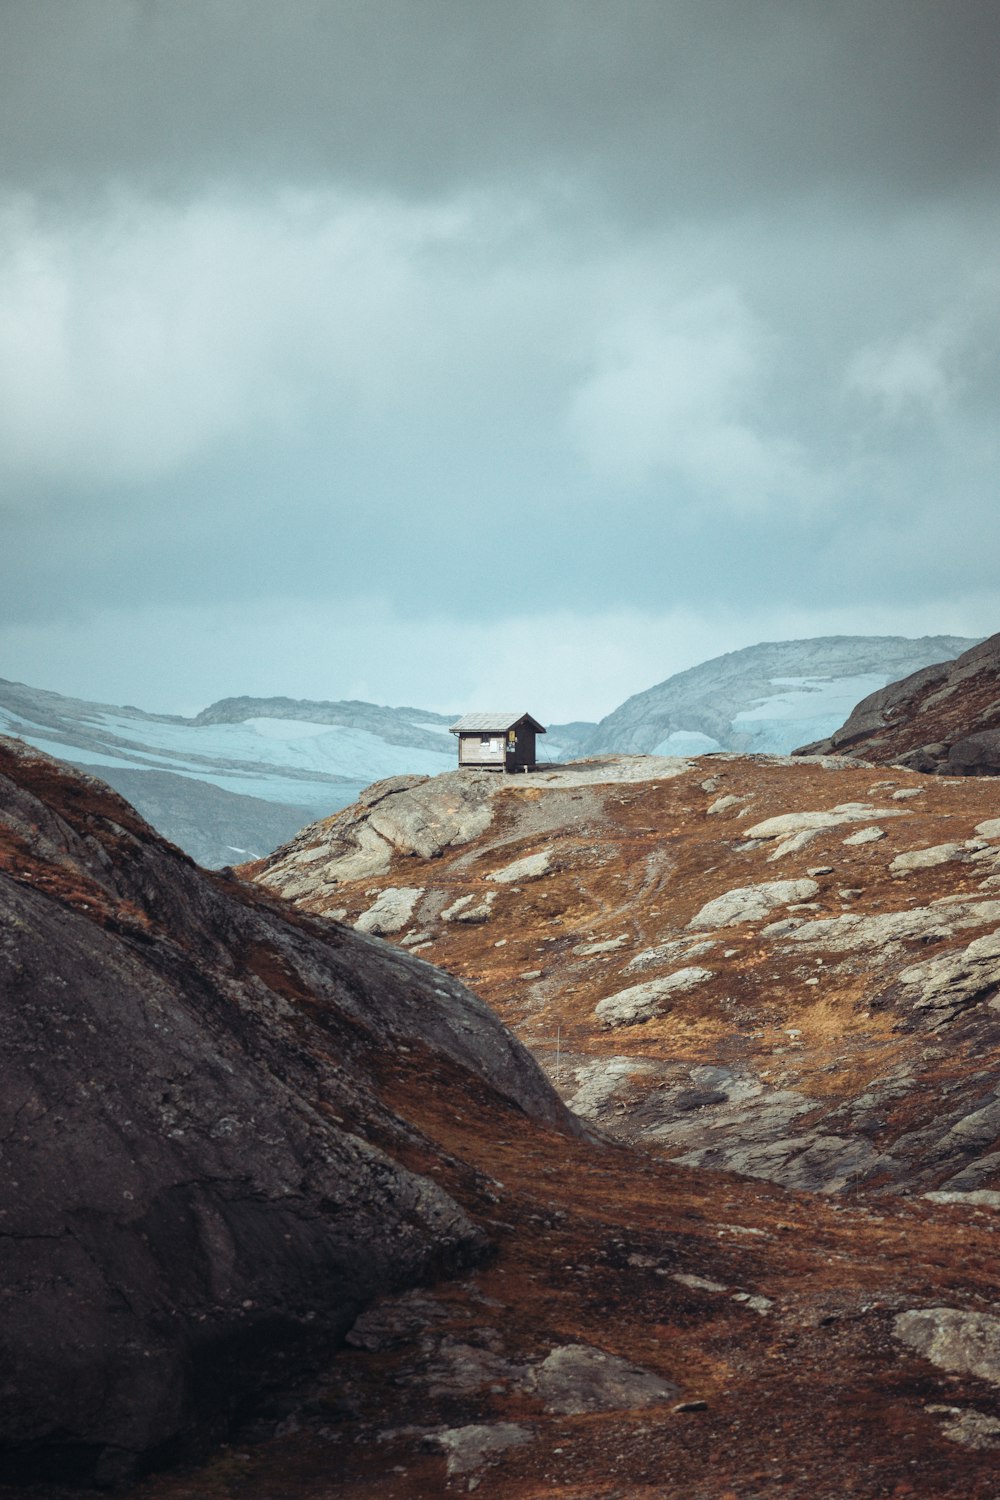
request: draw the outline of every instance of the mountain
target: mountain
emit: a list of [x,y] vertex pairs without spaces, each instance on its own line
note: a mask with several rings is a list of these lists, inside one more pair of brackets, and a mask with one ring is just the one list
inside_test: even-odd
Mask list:
[[[507,1114],[579,1134],[534,1063],[487,1008],[456,981],[371,939],[295,916],[231,880],[211,876],[163,841],[104,785],[6,739],[0,743],[0,1016],[5,1186],[0,1241],[5,1309],[0,1329],[5,1377],[0,1402],[0,1479],[70,1479],[108,1484],[215,1433],[276,1378],[286,1381],[329,1354],[374,1294],[468,1268],[488,1250],[489,1185],[408,1120],[406,1106],[387,1097],[408,1074],[457,1098],[472,1086],[483,1090],[482,1116],[502,1131]],[[471,1208],[460,1207],[447,1186],[457,1176]]]
[[696,754],[723,749],[754,753],[788,753],[796,746],[832,733],[860,699],[896,678],[968,649],[976,643],[962,637],[938,636],[912,640],[900,637],[841,636],[759,644],[705,662],[630,698],[601,722],[578,751],[585,754],[622,753]]
[[919,771],[948,775],[1000,775],[1000,635],[994,635],[952,660],[940,661],[887,686],[860,701],[844,724],[825,739],[803,747],[799,753],[832,753],[862,758],[877,763],[897,763]]
[[264,854],[309,821],[351,802],[372,779],[400,772],[439,772],[454,764],[454,740],[446,731],[455,718],[410,708],[391,709],[361,702],[320,702],[273,698],[229,698],[210,706],[192,719],[79,700],[0,679],[0,730],[81,768],[93,771],[128,797],[158,830],[207,867],[220,866]]
[[948,782],[829,760],[719,756],[707,762],[623,756],[503,781],[480,772],[400,779],[370,788],[358,804],[311,828],[246,873],[311,912],[327,912],[420,954],[471,984],[534,1051],[575,1111],[615,1135],[688,1165],[720,1167],[827,1194],[868,1186],[880,1194],[988,1189],[1000,1207],[1000,1107],[994,1090],[1000,1058],[1000,825],[992,785]]
[[[986,1167],[996,1105],[987,1020],[993,993],[967,907],[952,903],[918,949],[919,985],[897,969],[915,934],[893,930],[885,961],[900,990],[861,1010],[873,938],[860,932],[824,974],[813,936],[789,959],[755,908],[727,930],[698,914],[716,947],[696,962],[729,971],[727,985],[674,986],[674,1017],[586,1030],[595,995],[608,996],[627,954],[719,889],[713,862],[745,875],[769,857],[776,838],[745,825],[792,802],[808,812],[863,792],[920,840],[947,816],[957,834],[980,812],[981,783],[922,782],[925,798],[896,798],[859,767],[833,774],[821,763],[719,762],[715,787],[682,761],[621,760],[509,782],[478,776],[410,777],[377,789],[313,838],[355,848],[357,886],[301,849],[300,872],[388,933],[420,878],[430,903],[410,908],[425,926],[395,925],[402,947],[304,912],[232,876],[198,870],[105,787],[13,742],[0,743],[0,1132],[6,1173],[0,1232],[0,1497],[54,1500],[155,1467],[131,1492],[139,1500],[372,1500],[480,1492],[507,1500],[746,1496],[862,1500],[878,1496],[994,1497],[1000,1422],[1000,1317],[996,1313],[995,1193]],[[924,1171],[883,1194],[877,1174],[825,1195],[668,1160],[678,1143],[641,1135],[642,1150],[575,1128],[524,1052],[460,982],[407,950],[426,944],[471,969],[530,1032],[564,1083],[592,1112],[640,1118],[640,1106],[695,1123],[725,1095],[755,1125],[752,1067],[761,1061],[758,1134],[782,1112],[763,1088],[798,1087],[816,1113],[863,1087],[873,1138],[911,1123],[909,1155]],[[938,901],[940,866],[925,861],[890,887],[869,843],[843,846],[822,819],[815,845],[871,883],[856,905],[887,901],[887,915]],[[943,867],[973,906],[994,837]],[[808,904],[780,919],[800,932],[817,921]],[[816,873],[820,909],[836,903],[834,883]],[[192,1465],[192,1446],[228,1437]],[[971,1182],[955,1181],[957,1159],[976,1167]],[[676,1090],[670,1068],[701,1070]],[[803,854],[781,848],[798,880]],[[938,1115],[919,1114],[936,1089]]]

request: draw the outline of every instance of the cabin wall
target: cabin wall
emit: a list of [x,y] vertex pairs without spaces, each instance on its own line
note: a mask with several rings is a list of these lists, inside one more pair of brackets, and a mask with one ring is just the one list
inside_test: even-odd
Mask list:
[[482,743],[482,736],[478,733],[459,734],[459,765],[480,766],[503,768],[505,763],[505,750],[506,740],[504,734],[489,735],[487,743]]
[[534,766],[536,754],[536,732],[528,726],[522,725],[516,729],[516,743],[511,747],[508,743],[506,758],[506,770],[511,771],[517,771]]

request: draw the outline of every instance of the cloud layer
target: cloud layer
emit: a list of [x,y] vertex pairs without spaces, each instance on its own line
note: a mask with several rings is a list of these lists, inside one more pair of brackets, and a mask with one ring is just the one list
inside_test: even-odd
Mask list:
[[[27,675],[14,657],[31,641],[40,686],[67,669],[82,634],[103,618],[131,619],[138,679],[142,621],[170,617],[178,646],[155,643],[160,707],[186,698],[187,642],[208,609],[270,620],[228,689],[400,697],[398,655],[378,675],[351,626],[373,606],[412,623],[367,637],[403,653],[404,680],[428,681],[425,698],[459,707],[447,637],[516,642],[529,680],[532,626],[561,620],[568,640],[550,680],[574,685],[561,713],[592,716],[597,678],[587,663],[641,660],[649,681],[727,646],[749,643],[765,621],[880,618],[918,632],[991,627],[1000,534],[994,519],[999,393],[998,17],[993,3],[565,0],[469,7],[458,0],[40,0],[5,14],[0,52],[0,557],[5,676]],[[668,661],[670,632],[652,623],[684,617],[687,660]],[[341,644],[331,655],[301,623],[322,618]],[[500,691],[485,662],[462,698]],[[443,679],[428,678],[417,651],[437,653]],[[662,670],[637,645],[638,620]]]

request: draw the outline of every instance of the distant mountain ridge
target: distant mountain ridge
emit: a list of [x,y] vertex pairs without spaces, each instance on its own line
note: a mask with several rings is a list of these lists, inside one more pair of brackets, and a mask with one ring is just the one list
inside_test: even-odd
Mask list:
[[950,775],[1000,775],[1000,634],[995,634],[952,660],[939,661],[889,684],[858,703],[847,720],[827,738],[801,747],[796,754],[838,754],[879,763],[899,764],[921,772]]
[[977,644],[973,639],[943,635],[912,639],[896,636],[837,636],[759,644],[720,656],[674,676],[629,699],[604,719],[584,742],[582,754],[621,753],[696,754],[718,749],[785,754],[800,744],[832,734],[859,701],[889,682],[935,662],[954,657]]
[[307,720],[317,724],[336,725],[367,730],[390,744],[440,751],[440,736],[419,726],[432,723],[439,730],[445,730],[458,718],[458,714],[446,715],[411,707],[392,708],[357,700],[330,701],[318,700],[300,700],[282,696],[264,698],[241,696],[221,699],[200,712],[191,722],[199,726],[243,723],[251,719]]
[[452,768],[455,744],[447,732],[449,716],[408,707],[392,708],[360,702],[311,702],[288,698],[224,698],[192,718],[82,700],[0,678],[0,730],[99,777],[128,797],[158,830],[206,866],[221,866],[268,852],[315,818],[325,816],[354,800],[363,787],[382,776],[412,772],[434,774]]

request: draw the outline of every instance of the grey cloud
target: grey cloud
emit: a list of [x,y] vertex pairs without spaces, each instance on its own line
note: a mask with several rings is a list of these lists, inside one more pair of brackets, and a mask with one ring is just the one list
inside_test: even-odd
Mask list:
[[495,618],[537,609],[733,612],[894,609],[995,590],[1000,544],[995,518],[1000,305],[995,0],[419,0],[34,0],[0,6],[0,597],[7,619],[39,624],[95,609],[219,609],[252,620],[257,601],[384,599],[414,617],[482,609],[483,580],[500,580]]
[[550,176],[600,192],[630,215],[655,220],[793,193],[873,194],[890,200],[983,189],[997,166],[998,131],[996,61],[1000,14],[990,0],[719,0],[516,0],[474,5],[458,0],[282,0],[36,0],[3,8],[0,60],[0,169],[8,184],[64,186],[122,181],[184,193],[212,180],[334,181],[418,195]]

